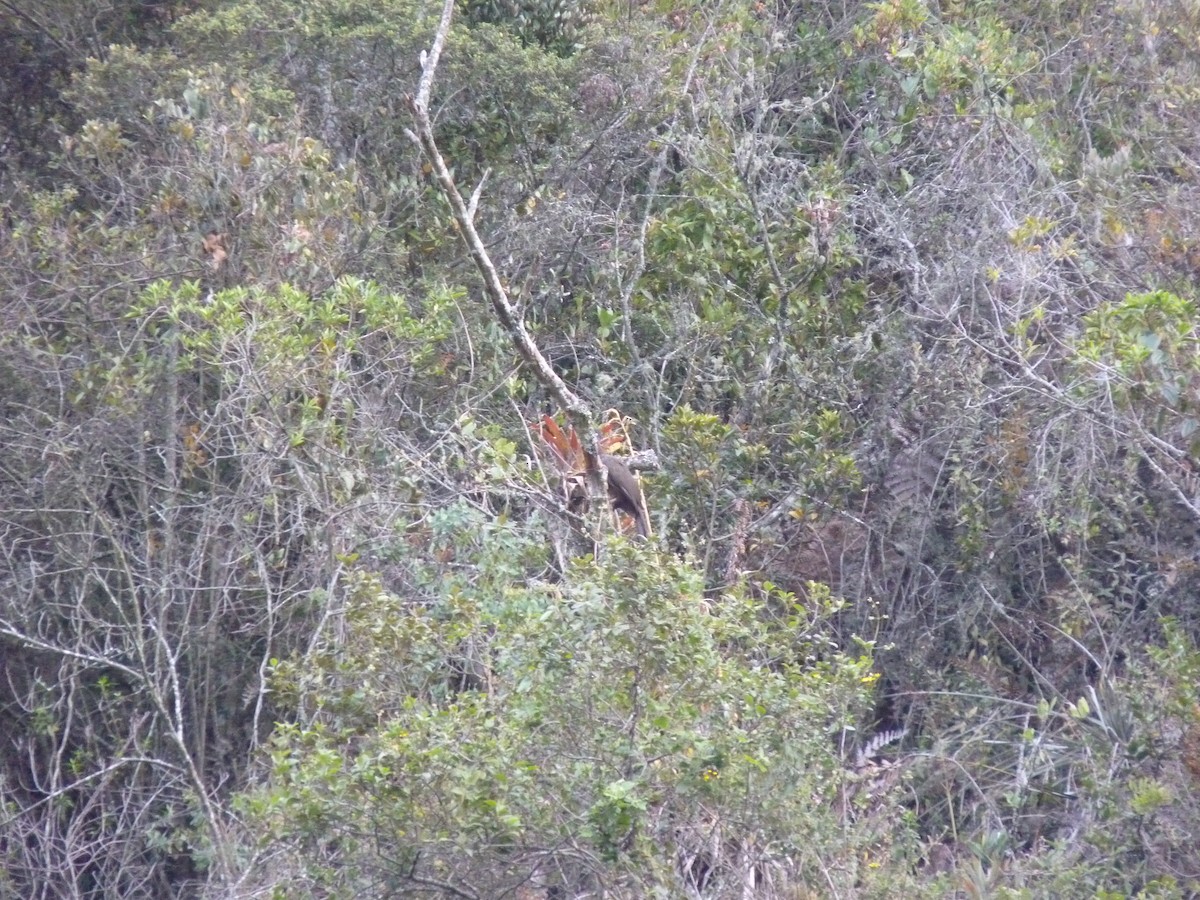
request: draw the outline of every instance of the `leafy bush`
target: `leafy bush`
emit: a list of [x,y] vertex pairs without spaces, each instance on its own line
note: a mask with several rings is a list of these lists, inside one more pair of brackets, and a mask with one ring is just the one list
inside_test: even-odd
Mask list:
[[[298,693],[307,721],[280,730],[272,744],[272,781],[245,802],[272,841],[288,847],[305,880],[342,894],[447,885],[474,896],[497,895],[526,882],[572,895],[602,889],[616,896],[647,897],[704,889],[705,896],[739,896],[748,884],[780,896],[789,880],[823,877],[846,887],[865,875],[862,854],[888,855],[899,835],[879,832],[878,816],[894,822],[885,798],[875,798],[870,827],[865,811],[841,809],[849,766],[837,752],[839,735],[859,719],[873,679],[868,646],[848,655],[825,643],[818,632],[823,609],[776,595],[772,615],[740,595],[706,599],[692,567],[624,545],[609,546],[604,566],[583,559],[562,584],[517,581],[500,564],[532,550],[509,528],[455,514],[433,538],[433,547],[456,545],[449,578],[421,576],[426,564],[409,558],[408,584],[426,586],[419,594],[394,595],[374,576],[360,575],[346,588],[344,617],[306,658],[276,664],[275,688]],[[474,534],[470,549],[452,535],[464,527]]]
[[561,53],[568,53],[578,48],[582,30],[589,20],[594,0],[468,0],[466,7],[467,16],[474,21],[495,24],[510,28],[525,41]]

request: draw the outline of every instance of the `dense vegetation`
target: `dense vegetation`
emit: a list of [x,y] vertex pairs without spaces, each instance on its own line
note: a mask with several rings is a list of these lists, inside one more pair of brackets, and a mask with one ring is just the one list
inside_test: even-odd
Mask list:
[[563,412],[494,316],[408,110],[442,5],[416,0],[0,0],[0,897],[455,897],[459,898],[1184,897],[1200,894],[1200,315],[1200,8],[1191,0],[896,0],[795,3],[715,0],[462,0],[430,103],[433,130],[513,303],[550,367],[596,412],[614,408],[654,465],[643,476],[654,537],[641,542],[563,497],[563,478],[530,423]]

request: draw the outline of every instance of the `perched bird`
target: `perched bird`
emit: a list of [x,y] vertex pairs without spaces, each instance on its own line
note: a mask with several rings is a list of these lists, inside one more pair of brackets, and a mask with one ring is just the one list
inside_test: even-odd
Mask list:
[[638,536],[647,537],[650,533],[648,517],[638,482],[626,464],[619,458],[603,453],[600,458],[607,472],[607,488],[613,507],[631,516],[635,521]]

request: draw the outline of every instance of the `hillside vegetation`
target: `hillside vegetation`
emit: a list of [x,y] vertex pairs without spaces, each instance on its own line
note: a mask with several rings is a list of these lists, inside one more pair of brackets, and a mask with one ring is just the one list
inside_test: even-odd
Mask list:
[[[443,10],[434,0],[0,0],[0,898],[602,898],[1183,898],[1200,896],[1200,142],[1200,7],[1192,0],[757,0],[459,0],[436,71],[425,69]],[[641,474],[644,538],[608,510],[592,450],[626,454]]]

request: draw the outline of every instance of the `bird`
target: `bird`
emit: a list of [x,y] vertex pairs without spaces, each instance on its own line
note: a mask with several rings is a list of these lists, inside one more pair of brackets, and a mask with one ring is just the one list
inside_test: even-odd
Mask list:
[[650,532],[648,516],[637,480],[625,463],[618,458],[607,454],[601,454],[600,458],[607,472],[607,489],[613,507],[631,516],[635,521],[637,534],[642,537],[648,537]]

